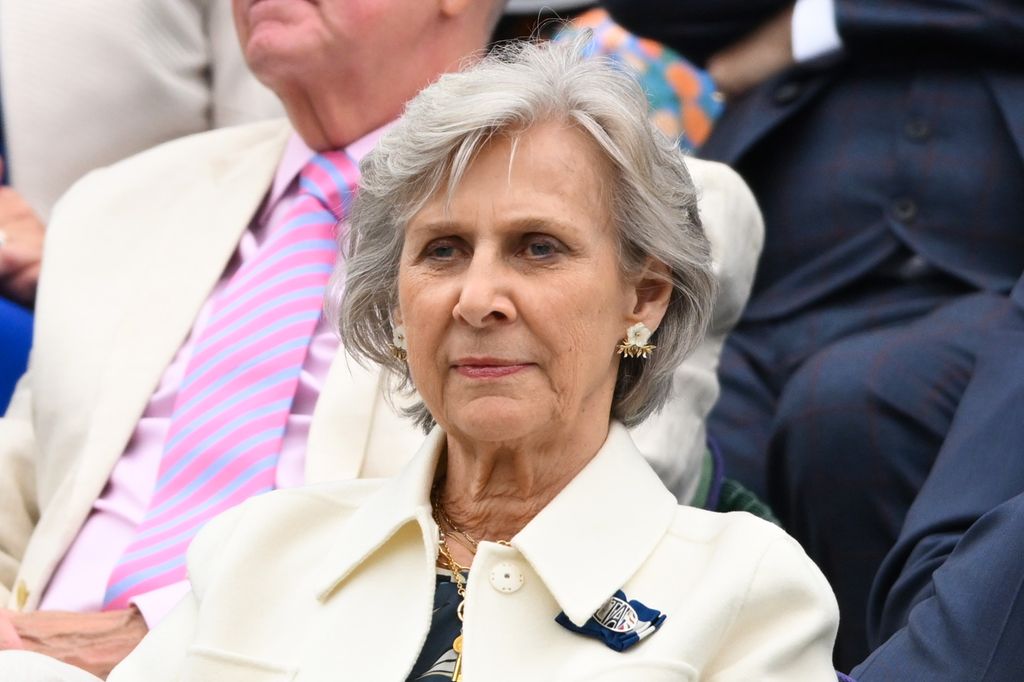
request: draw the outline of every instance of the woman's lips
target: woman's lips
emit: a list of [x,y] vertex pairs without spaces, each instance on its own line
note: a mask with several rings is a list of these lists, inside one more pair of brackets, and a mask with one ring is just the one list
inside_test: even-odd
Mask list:
[[510,376],[523,370],[531,365],[524,363],[510,363],[502,361],[482,360],[474,360],[470,361],[461,361],[454,364],[455,371],[468,378],[479,379],[492,379]]

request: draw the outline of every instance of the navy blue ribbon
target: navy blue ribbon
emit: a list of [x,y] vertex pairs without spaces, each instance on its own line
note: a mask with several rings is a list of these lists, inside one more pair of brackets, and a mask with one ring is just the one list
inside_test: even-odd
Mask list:
[[601,640],[611,649],[621,652],[633,646],[660,628],[667,616],[646,606],[637,600],[627,600],[624,591],[620,590],[581,627],[576,625],[562,612],[555,617],[556,622],[571,631]]

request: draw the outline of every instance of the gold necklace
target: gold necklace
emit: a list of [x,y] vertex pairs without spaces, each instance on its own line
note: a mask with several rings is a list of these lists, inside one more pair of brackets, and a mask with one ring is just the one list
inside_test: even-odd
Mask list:
[[[454,558],[447,541],[449,534],[444,529],[445,525],[454,533],[462,536],[471,546],[463,545],[475,555],[479,542],[468,533],[457,526],[446,513],[440,498],[440,481],[432,488],[430,497],[433,517],[438,527],[439,552],[447,564],[460,599],[456,612],[461,624],[463,622],[466,597],[466,583],[462,573],[466,568],[460,565]],[[463,638],[460,626],[460,633],[453,641],[452,648],[457,656],[451,679],[455,682],[462,682],[462,664]],[[509,541],[498,541],[499,544],[509,545]]]
[[[447,526],[455,536],[461,535],[466,542],[459,542],[474,554],[477,550],[479,542],[466,531],[462,529],[453,522],[447,514],[440,500],[440,493],[437,485],[432,491],[431,499],[435,520],[439,526]],[[455,541],[459,541],[458,537],[454,537]]]
[[[453,641],[452,648],[457,656],[451,679],[455,682],[462,682],[462,648],[463,638],[461,633],[466,592],[464,579],[462,573],[464,569],[454,558],[447,543],[446,534],[443,528],[444,522],[451,527],[455,527],[443,511],[439,497],[439,485],[435,484],[431,492],[431,503],[433,516],[438,528],[439,551],[447,564],[460,599],[456,612],[460,622],[460,632]],[[473,552],[478,543],[474,542]]]

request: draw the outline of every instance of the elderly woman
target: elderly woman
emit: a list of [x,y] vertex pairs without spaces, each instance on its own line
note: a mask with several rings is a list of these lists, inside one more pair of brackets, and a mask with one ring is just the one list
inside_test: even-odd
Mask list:
[[422,401],[404,408],[430,435],[402,475],[388,481],[358,481],[274,493],[244,504],[207,525],[190,550],[191,595],[112,674],[110,680],[449,680],[796,681],[835,680],[830,660],[838,613],[828,584],[796,543],[776,527],[743,513],[719,514],[679,506],[634,446],[626,429],[656,412],[667,398],[673,371],[703,333],[714,290],[708,246],[698,219],[695,191],[680,153],[647,122],[644,95],[630,78],[600,62],[583,61],[579,40],[568,45],[511,47],[426,89],[363,163],[363,187],[354,210],[339,321],[346,348],[359,359],[381,364]]

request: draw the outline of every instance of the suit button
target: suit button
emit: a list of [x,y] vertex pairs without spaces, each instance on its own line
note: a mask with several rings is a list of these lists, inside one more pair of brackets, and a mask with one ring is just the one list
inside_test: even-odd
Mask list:
[[525,578],[522,570],[515,564],[511,562],[500,562],[493,567],[489,576],[492,587],[496,590],[503,593],[513,593],[519,590],[523,585]]
[[793,81],[789,81],[780,85],[773,93],[773,98],[776,104],[781,105],[786,105],[791,103],[798,99],[804,89],[801,84]]
[[907,137],[913,140],[922,141],[928,138],[931,133],[931,127],[927,120],[918,118],[910,121],[905,125],[905,133]]
[[916,217],[918,212],[918,208],[916,204],[912,199],[906,198],[900,198],[895,201],[892,207],[893,216],[898,220],[905,223],[913,222]]
[[933,268],[924,258],[919,255],[914,255],[908,259],[898,267],[897,274],[903,281],[911,281],[919,279],[934,272]]
[[26,584],[23,580],[18,580],[15,591],[16,606],[18,610],[22,610],[27,603],[29,595],[29,591]]

